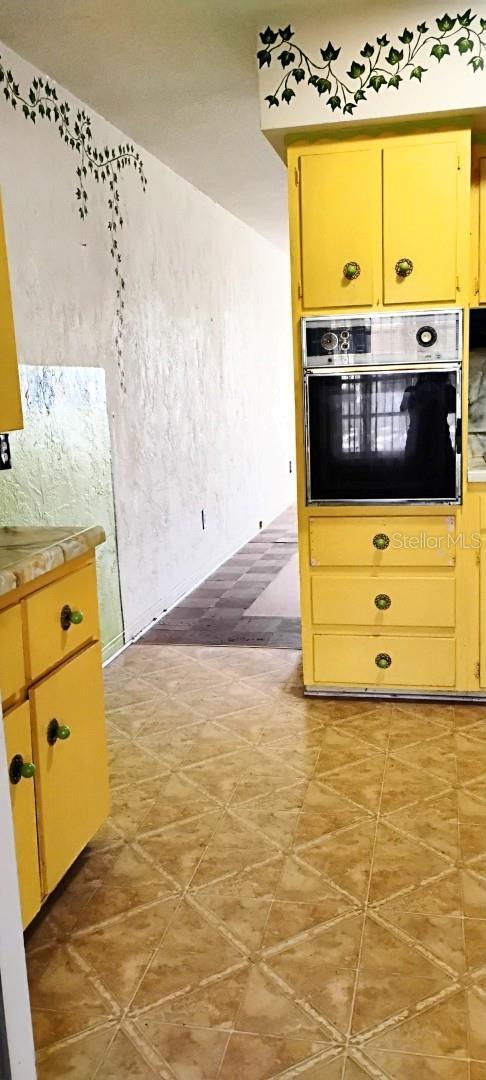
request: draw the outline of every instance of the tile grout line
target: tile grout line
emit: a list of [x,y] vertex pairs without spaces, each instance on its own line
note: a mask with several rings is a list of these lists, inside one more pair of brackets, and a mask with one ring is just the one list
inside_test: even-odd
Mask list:
[[[460,785],[459,764],[457,754],[457,734],[454,730],[453,739],[455,755],[456,786],[455,790],[457,817],[457,835],[458,853],[461,866],[458,873],[460,885],[461,909],[462,943],[464,959],[464,975],[467,971],[466,933],[464,919],[465,907],[465,897],[462,866],[464,864],[463,853],[462,835],[459,806],[459,795]],[[467,1053],[468,1059],[471,1058],[472,1036],[470,1021],[468,999],[466,990],[465,994],[466,1006],[466,1025]],[[471,1080],[471,1065],[470,1060],[468,1060],[467,1071],[468,1069],[468,1080]]]
[[374,834],[372,846],[367,890],[364,900],[363,922],[357,960],[356,972],[353,995],[350,1010],[348,1028],[346,1035],[346,1047],[341,1080],[344,1080],[349,1047],[355,1010],[358,988],[367,917],[373,872],[374,860],[381,816],[380,814],[388,760],[391,735],[391,723],[392,713],[390,713],[388,736],[384,757],[383,773],[377,809]]

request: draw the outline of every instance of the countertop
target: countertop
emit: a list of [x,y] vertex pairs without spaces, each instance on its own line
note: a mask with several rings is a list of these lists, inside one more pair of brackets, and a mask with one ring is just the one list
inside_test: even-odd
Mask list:
[[99,525],[87,528],[71,527],[0,527],[0,597],[17,588],[88,552],[104,542],[106,538],[103,528]]
[[486,464],[478,465],[479,466],[474,465],[468,468],[467,476],[468,482],[473,483],[486,483]]

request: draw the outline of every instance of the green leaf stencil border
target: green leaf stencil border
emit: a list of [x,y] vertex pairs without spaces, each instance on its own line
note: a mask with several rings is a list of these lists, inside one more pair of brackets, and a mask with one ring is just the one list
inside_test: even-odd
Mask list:
[[464,13],[451,16],[447,13],[435,19],[435,26],[429,26],[427,22],[419,23],[413,31],[406,26],[394,44],[386,33],[366,42],[360,50],[360,59],[354,59],[346,67],[345,76],[334,66],[341,53],[341,46],[335,47],[331,41],[320,49],[321,62],[316,61],[297,43],[292,25],[274,30],[269,26],[259,34],[262,46],[257,53],[259,68],[271,67],[273,61],[279,61],[284,73],[274,91],[265,97],[269,108],[278,107],[282,101],[290,105],[302,82],[311,86],[333,112],[339,111],[344,115],[352,115],[371,90],[378,94],[384,87],[399,90],[405,79],[415,79],[421,83],[428,70],[419,60],[440,62],[452,54],[451,49],[457,48],[459,55],[466,58],[474,73],[484,70],[486,54],[486,19],[468,8]]
[[118,236],[124,225],[120,194],[120,182],[123,172],[128,168],[132,168],[138,176],[144,193],[148,184],[141,155],[131,143],[121,143],[115,147],[96,145],[91,118],[84,108],[73,109],[67,100],[60,100],[55,83],[41,75],[34,76],[28,89],[23,93],[11,70],[6,68],[0,54],[0,96],[20,115],[35,125],[38,120],[50,123],[68,149],[79,155],[79,163],[76,168],[77,186],[75,191],[79,216],[83,222],[88,215],[88,182],[91,178],[107,187],[107,229],[109,236],[109,249],[114,275],[116,296],[114,344],[121,389],[126,391],[123,351],[123,340],[125,321],[125,299],[126,285],[123,270],[123,258]]

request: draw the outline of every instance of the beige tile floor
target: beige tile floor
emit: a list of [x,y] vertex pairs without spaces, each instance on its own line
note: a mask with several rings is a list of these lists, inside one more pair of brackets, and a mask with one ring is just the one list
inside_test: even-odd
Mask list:
[[274,1076],[310,1080],[486,1080],[486,708],[318,702],[301,697],[298,653],[282,650],[151,646],[132,647],[107,670],[106,683],[113,800],[110,818],[26,936],[40,1080],[118,1080],[125,1077],[176,1080],[263,1080]]

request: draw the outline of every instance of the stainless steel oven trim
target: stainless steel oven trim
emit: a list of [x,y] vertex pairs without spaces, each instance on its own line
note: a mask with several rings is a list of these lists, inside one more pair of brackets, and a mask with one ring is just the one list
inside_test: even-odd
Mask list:
[[303,373],[303,406],[306,476],[306,506],[313,507],[324,506],[415,505],[462,505],[462,437],[460,453],[456,452],[456,466],[455,470],[456,488],[456,495],[454,499],[391,499],[381,500],[377,499],[357,500],[311,500],[310,495],[310,459],[308,379],[310,375],[324,378],[338,374],[381,374],[389,372],[413,374],[423,372],[424,370],[437,371],[439,367],[443,371],[457,372],[456,419],[462,421],[462,362],[440,364],[429,364],[394,366],[390,370],[381,366],[354,368],[350,371],[349,367],[338,369],[306,368]]
[[[301,349],[302,367],[306,371],[306,327],[308,323],[334,322],[338,319],[357,319],[364,318],[372,320],[377,320],[394,315],[398,318],[405,316],[419,316],[423,317],[436,315],[453,314],[458,315],[458,334],[459,340],[458,363],[463,360],[463,335],[464,309],[456,307],[441,308],[387,310],[383,311],[337,312],[331,315],[318,315],[301,317]],[[347,365],[348,369],[354,367],[354,365]],[[394,364],[392,368],[399,366]]]

